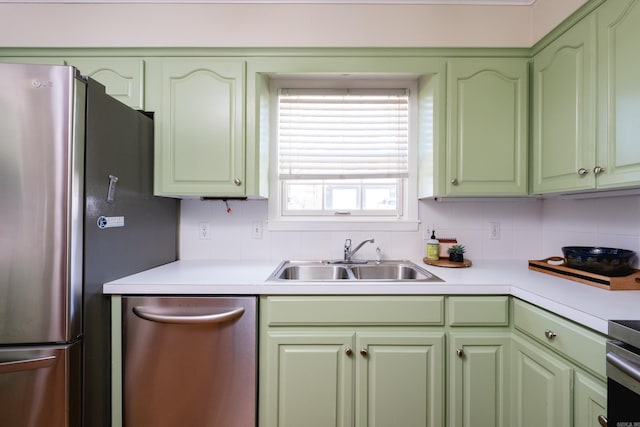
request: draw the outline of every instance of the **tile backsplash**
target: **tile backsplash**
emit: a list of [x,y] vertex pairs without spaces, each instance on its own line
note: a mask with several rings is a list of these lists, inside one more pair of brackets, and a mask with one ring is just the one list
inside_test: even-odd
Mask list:
[[[186,199],[181,202],[180,239],[180,259],[260,259],[264,260],[341,258],[344,240],[349,237],[355,242],[373,237],[376,244],[363,247],[360,254],[361,258],[375,258],[375,247],[380,247],[385,258],[404,258],[419,259],[425,256],[425,238],[428,229],[435,228],[437,237],[454,237],[467,247],[467,256],[471,259],[539,259],[554,255],[561,255],[561,247],[567,245],[606,246],[630,249],[640,253],[640,196],[626,196],[594,199],[513,199],[478,201],[443,201],[424,200],[419,202],[420,230],[410,232],[369,232],[269,231],[267,223],[267,200],[229,201],[230,214],[223,201],[205,201]],[[203,223],[208,225],[207,239],[201,238],[200,228]],[[263,227],[261,238],[256,238],[253,228],[257,224]],[[498,227],[498,236],[494,231],[496,223]]]

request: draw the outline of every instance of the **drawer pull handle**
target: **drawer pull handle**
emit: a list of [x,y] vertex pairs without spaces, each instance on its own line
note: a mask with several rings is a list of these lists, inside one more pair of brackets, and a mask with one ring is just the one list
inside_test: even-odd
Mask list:
[[348,347],[346,348],[345,349],[345,353],[347,356],[351,356],[352,354],[352,349]]
[[602,415],[599,415],[597,418],[597,420],[602,427],[606,427],[608,426],[608,422],[607,418]]
[[557,335],[556,333],[548,329],[544,331],[544,333],[547,339],[548,338],[550,340],[555,338]]
[[39,369],[46,368],[53,365],[56,361],[56,355],[47,356],[30,359],[10,361],[0,363],[0,374]]

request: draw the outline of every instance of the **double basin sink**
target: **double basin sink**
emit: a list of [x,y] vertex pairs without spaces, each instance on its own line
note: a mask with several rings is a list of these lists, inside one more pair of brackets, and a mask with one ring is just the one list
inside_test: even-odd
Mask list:
[[382,261],[355,261],[351,262],[333,261],[283,261],[267,280],[274,281],[324,282],[378,281],[389,282],[442,282],[442,280],[425,269],[410,261],[403,260],[399,261],[389,260]]

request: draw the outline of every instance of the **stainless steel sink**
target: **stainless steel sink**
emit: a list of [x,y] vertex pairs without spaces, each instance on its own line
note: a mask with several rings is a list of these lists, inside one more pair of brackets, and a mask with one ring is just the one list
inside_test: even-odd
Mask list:
[[284,280],[311,281],[322,281],[345,280],[350,279],[349,270],[345,267],[334,265],[330,265],[322,263],[295,263],[289,266],[290,260],[287,264],[278,269],[272,276],[274,278]]
[[410,261],[395,261],[387,260],[379,262],[367,261],[355,263],[343,263],[332,261],[283,261],[271,275],[268,280],[273,281],[327,282],[338,281],[364,281],[387,282],[442,282],[442,280],[425,269]]

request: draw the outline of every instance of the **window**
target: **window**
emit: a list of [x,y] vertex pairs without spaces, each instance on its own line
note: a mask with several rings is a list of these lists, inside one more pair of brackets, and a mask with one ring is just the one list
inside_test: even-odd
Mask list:
[[410,218],[408,204],[409,189],[414,187],[409,180],[415,167],[410,163],[413,135],[411,121],[411,82],[372,81],[338,80],[331,82],[323,81],[324,87],[310,86],[311,80],[276,81],[272,86],[272,96],[276,99],[272,138],[275,142],[272,152],[275,162],[271,181],[277,188],[272,188],[271,195],[277,194],[278,203],[273,206],[270,213],[271,219],[298,221],[320,220],[325,222],[406,221]]

